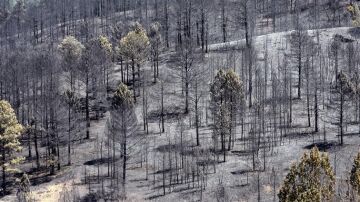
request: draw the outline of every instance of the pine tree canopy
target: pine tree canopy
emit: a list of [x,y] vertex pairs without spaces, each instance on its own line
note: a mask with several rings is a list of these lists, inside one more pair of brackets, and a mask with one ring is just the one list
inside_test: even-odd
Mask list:
[[352,22],[353,26],[358,27],[360,26],[360,11],[358,5],[355,3],[350,3],[347,7],[347,11],[351,14]]
[[325,153],[320,153],[318,148],[314,147],[309,153],[305,153],[301,159],[300,162],[291,166],[290,170],[285,179],[278,195],[280,202],[293,202],[308,201],[319,202],[325,200],[330,200],[334,194],[335,190],[335,175],[330,163],[328,155]]
[[354,160],[354,162],[350,175],[350,183],[355,191],[356,191],[359,196],[360,196],[360,152],[359,152]]
[[0,166],[4,167],[8,171],[13,171],[11,165],[17,164],[21,162],[22,158],[13,156],[13,153],[21,151],[22,148],[19,139],[20,134],[23,132],[23,128],[21,124],[18,123],[15,113],[11,106],[7,101],[1,100],[0,103],[0,153],[1,161]]
[[65,61],[69,65],[76,63],[81,57],[84,47],[81,42],[78,41],[75,37],[71,36],[66,36],[68,37],[64,38],[62,42],[58,45],[58,49]]
[[213,83],[211,86],[211,92],[212,100],[216,102],[220,101],[221,102],[225,103],[230,102],[234,103],[235,102],[242,98],[243,94],[243,86],[242,81],[241,81],[239,76],[232,70],[225,71],[221,70],[217,73],[217,74]]
[[145,56],[146,55],[150,44],[149,39],[146,32],[142,27],[140,24],[136,23],[135,27],[134,25],[134,30],[130,32],[124,37],[120,40],[119,50],[120,54],[126,58],[133,60],[137,62],[141,62],[144,60]]
[[105,53],[108,56],[110,56],[112,52],[112,45],[109,40],[106,36],[101,35],[101,36],[98,37],[98,40],[101,48]]
[[121,83],[118,87],[115,93],[114,92],[113,102],[113,106],[118,107],[125,107],[132,106],[134,103],[133,96],[131,92],[125,84]]

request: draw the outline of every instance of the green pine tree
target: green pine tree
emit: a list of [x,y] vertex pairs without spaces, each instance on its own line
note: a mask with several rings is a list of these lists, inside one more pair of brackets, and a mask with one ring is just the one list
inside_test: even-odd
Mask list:
[[311,202],[319,202],[325,200],[329,200],[333,197],[335,190],[335,175],[330,163],[328,155],[325,153],[320,153],[318,148],[314,147],[309,153],[305,153],[301,159],[300,162],[291,166],[290,170],[285,179],[278,195],[280,202],[304,202],[306,201]]
[[150,44],[150,42],[146,32],[144,28],[138,23],[136,23],[133,29],[133,31],[129,32],[126,36],[121,39],[120,42],[118,49],[119,54],[124,58],[130,61],[131,61],[132,67],[132,74],[133,94],[134,100],[136,103],[136,79],[135,77],[137,74],[139,79],[140,77],[140,65],[143,63],[147,56],[149,50]]
[[131,92],[125,84],[121,83],[120,83],[115,93],[114,92],[113,102],[113,106],[116,108],[120,108],[118,107],[125,108],[132,107],[134,103],[134,101],[132,97],[132,93]]
[[224,161],[226,160],[226,138],[229,137],[229,146],[231,142],[231,132],[233,125],[232,123],[235,123],[236,111],[243,98],[243,86],[239,76],[232,70],[228,70],[226,71],[220,70],[217,74],[214,81],[211,85],[210,91],[211,95],[211,105],[212,111],[214,118],[214,128],[213,137],[215,150],[217,146],[218,138],[220,138],[221,144],[221,152],[223,153]]
[[58,49],[62,57],[63,61],[63,67],[65,71],[69,72],[70,76],[70,86],[72,91],[73,91],[74,81],[75,72],[80,61],[84,48],[84,47],[81,42],[78,41],[75,37],[71,36],[68,36],[63,39],[63,41],[58,45]]
[[1,100],[0,103],[0,161],[0,165],[2,168],[2,191],[6,193],[6,174],[18,171],[14,166],[20,163],[24,159],[15,154],[16,152],[20,152],[22,148],[19,139],[19,137],[23,130],[22,124],[19,124],[13,109],[7,101]]
[[148,49],[150,45],[150,42],[145,29],[138,23],[137,22],[134,26],[133,31],[131,31],[124,37],[120,40],[119,49],[119,53],[125,57],[126,58],[131,60],[135,60],[135,62],[139,64],[140,63],[145,59],[148,52]]
[[360,196],[360,152],[359,152],[354,160],[354,162],[350,175],[350,183],[355,191],[356,191],[359,196]]
[[359,27],[360,25],[360,11],[358,5],[355,3],[350,3],[347,7],[347,11],[351,14],[352,22],[353,26],[355,27]]
[[[121,165],[116,168],[114,167],[113,172],[116,169],[122,168],[122,182],[123,192],[121,196],[122,200],[126,198],[126,183],[127,173],[126,175],[128,160],[135,157],[133,156],[137,154],[135,144],[141,144],[140,142],[143,137],[136,135],[137,128],[137,118],[135,113],[133,96],[131,92],[125,84],[121,83],[114,94],[112,102],[112,106],[107,124],[109,132],[108,136],[109,135],[113,142],[113,147],[115,150],[116,146],[114,145],[119,145],[121,158],[122,158]],[[113,150],[113,158],[116,158],[116,152],[117,151]],[[116,167],[116,164],[112,165]]]

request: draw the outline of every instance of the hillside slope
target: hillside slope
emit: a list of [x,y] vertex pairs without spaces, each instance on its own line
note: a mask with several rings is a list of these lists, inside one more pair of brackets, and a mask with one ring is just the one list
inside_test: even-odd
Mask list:
[[[294,100],[294,118],[293,127],[278,131],[274,136],[280,137],[280,133],[284,133],[283,139],[275,146],[265,145],[257,158],[258,165],[266,164],[267,172],[251,172],[251,155],[247,141],[242,142],[240,136],[241,127],[237,128],[237,135],[238,139],[233,150],[229,152],[227,162],[216,164],[215,169],[208,168],[210,174],[206,176],[206,190],[200,192],[197,188],[200,179],[183,184],[175,184],[166,188],[166,195],[162,197],[162,190],[161,172],[162,162],[158,159],[165,159],[167,155],[174,155],[166,150],[158,149],[171,144],[176,144],[178,131],[178,118],[166,120],[166,133],[162,134],[158,133],[160,124],[155,120],[151,121],[149,127],[149,139],[150,145],[148,154],[149,170],[150,175],[148,180],[145,179],[145,167],[135,163],[129,167],[127,185],[128,201],[142,201],[146,200],[163,201],[195,201],[201,198],[205,201],[216,201],[216,194],[220,186],[224,187],[230,201],[256,201],[260,195],[261,201],[273,201],[273,196],[279,188],[291,162],[296,162],[308,146],[315,142],[322,142],[324,132],[327,140],[331,146],[327,149],[340,184],[342,179],[346,178],[346,173],[349,169],[350,160],[360,148],[360,140],[356,125],[347,127],[346,145],[341,147],[336,145],[338,139],[336,126],[329,124],[327,130],[317,134],[312,133],[311,129],[306,126],[305,102],[301,100]],[[57,201],[66,194],[73,195],[86,196],[89,190],[94,190],[104,185],[95,181],[92,185],[83,184],[85,173],[95,178],[99,169],[105,175],[107,169],[106,164],[94,165],[88,162],[98,158],[99,143],[106,140],[106,123],[109,113],[98,121],[92,121],[91,132],[92,139],[88,141],[75,143],[73,153],[74,164],[60,172],[52,181],[31,187],[32,194],[37,201]],[[269,82],[271,73],[279,74],[278,67],[282,65],[284,54],[289,54],[289,46],[286,42],[290,32],[281,32],[256,37],[254,41],[259,60],[257,66],[259,74],[264,74],[264,65],[263,61],[264,55],[268,56],[268,62],[271,66],[268,75]],[[200,65],[206,65],[211,71],[225,66],[233,68],[242,76],[241,67],[241,52],[245,40],[240,40],[219,44],[212,44],[206,58],[211,58]],[[318,34],[323,54],[328,54],[327,46],[336,34],[358,41],[357,37],[352,34],[353,28],[344,27],[330,29],[308,30],[316,42]],[[165,106],[174,112],[178,108],[183,106],[182,97],[175,84],[180,81],[173,80],[169,81],[165,80],[166,92]],[[200,130],[203,148],[210,147],[212,127],[204,125]],[[185,141],[189,148],[193,147],[195,128],[186,126],[184,131]],[[160,71],[166,73],[161,77],[166,78],[171,74],[171,66],[176,65],[168,61],[160,66]],[[158,107],[158,99],[150,95],[150,111],[156,111]],[[249,110],[245,116],[245,125],[249,125],[252,120],[252,114]],[[321,125],[332,121],[323,110]],[[138,120],[142,120],[142,107],[139,103],[136,108]],[[150,93],[159,89],[159,84],[149,84],[148,89]],[[15,201],[15,194],[0,199],[0,201]],[[144,74],[151,75],[151,67],[148,63],[144,68]],[[119,80],[120,74],[116,73],[112,75],[115,85]],[[191,116],[186,116],[182,119],[187,125],[191,123]],[[164,54],[161,59],[168,60],[169,54]],[[245,133],[249,133],[249,127],[246,126]],[[188,158],[194,160],[194,156],[189,155]],[[270,98],[270,85],[267,94]],[[115,73],[121,67],[116,66]],[[149,77],[147,83],[151,83],[151,77]],[[256,182],[260,182],[259,191]],[[332,66],[328,60],[326,65]],[[144,145],[136,145],[141,149]],[[105,186],[112,186],[106,182]],[[346,192],[344,188],[340,193]],[[204,117],[201,122],[206,122]],[[271,130],[266,135],[270,136]]]

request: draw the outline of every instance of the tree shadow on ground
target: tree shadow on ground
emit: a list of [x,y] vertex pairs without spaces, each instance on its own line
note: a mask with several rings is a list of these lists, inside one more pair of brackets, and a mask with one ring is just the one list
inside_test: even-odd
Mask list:
[[241,175],[249,173],[251,173],[256,172],[250,169],[243,169],[245,170],[241,170],[233,171],[230,173],[233,175]]
[[245,184],[241,184],[230,186],[229,187],[234,189],[243,188],[251,185],[249,184],[251,183],[243,183]]
[[91,160],[84,162],[84,165],[89,165],[87,166],[96,165],[100,165],[109,163],[114,161],[115,162],[119,160],[121,158],[119,157],[115,157],[117,158],[113,159],[110,157],[108,158],[100,158]]
[[34,186],[39,185],[41,184],[50,182],[53,178],[54,177],[52,177],[48,174],[44,174],[46,175],[35,176],[37,177],[32,177],[30,180],[31,185]]
[[331,151],[335,151],[341,148],[343,146],[338,143],[339,142],[333,141],[326,141],[322,142],[318,142],[310,144],[304,147],[304,149],[306,149],[310,150],[315,147],[316,147],[320,150],[318,151],[326,152]]
[[283,135],[283,138],[295,138],[306,137],[311,135],[315,135],[316,133],[312,131],[303,131],[299,132],[291,132]]
[[254,152],[251,150],[240,150],[242,151],[236,150],[231,151],[232,154],[239,156],[247,156],[252,154]]
[[[164,116],[165,120],[169,121],[173,121],[181,119],[183,119],[188,114],[185,114],[183,108],[176,106],[166,107],[165,105],[164,110]],[[149,113],[148,118],[150,122],[156,122],[160,119],[161,115],[161,110],[154,110]]]
[[153,195],[149,197],[145,198],[145,200],[151,200],[149,201],[155,200],[165,195],[161,194],[155,194],[157,195]]

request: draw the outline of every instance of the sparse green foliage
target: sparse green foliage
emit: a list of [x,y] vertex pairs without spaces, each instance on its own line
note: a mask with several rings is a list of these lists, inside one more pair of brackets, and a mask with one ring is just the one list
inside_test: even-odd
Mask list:
[[350,183],[355,191],[356,191],[359,196],[360,196],[360,152],[359,152],[354,160],[353,166],[350,175]]
[[68,65],[66,68],[67,72],[68,71],[70,70],[67,68],[71,68],[71,65],[76,64],[79,60],[81,57],[84,47],[81,42],[78,41],[75,37],[71,36],[66,36],[68,37],[64,38],[62,42],[60,43],[58,47],[59,51],[63,57],[63,59],[66,65]]
[[221,149],[224,153],[224,161],[225,159],[225,137],[231,135],[232,122],[236,116],[236,111],[243,98],[243,86],[241,81],[238,75],[234,71],[230,70],[226,71],[220,70],[217,74],[214,81],[211,85],[210,94],[211,92],[211,97],[212,109],[214,117],[214,134],[213,138],[215,142],[215,148],[216,146],[217,139],[220,135],[221,141]]
[[212,83],[210,91],[211,91],[211,95],[212,101],[216,103],[217,105],[221,105],[224,104],[229,106],[227,107],[231,107],[236,104],[242,99],[243,95],[243,86],[242,81],[241,81],[239,76],[232,70],[225,71],[221,70],[217,73],[217,74],[213,83]]
[[[134,100],[136,103],[136,95],[137,97],[136,90],[137,85],[136,82],[136,75],[138,75],[139,80],[140,78],[140,66],[144,61],[147,57],[148,51],[150,44],[149,39],[145,30],[139,23],[135,23],[134,28],[133,26],[133,31],[129,32],[125,37],[120,40],[120,42],[118,50],[119,54],[124,58],[131,61],[132,65],[132,77],[133,87],[132,85],[133,91]],[[137,71],[136,68],[136,64],[137,66]]]
[[70,84],[71,90],[73,90],[74,84],[74,74],[81,58],[84,48],[84,47],[77,39],[72,36],[67,36],[69,37],[64,38],[62,42],[59,44],[58,49],[63,58],[64,67],[63,67],[66,72],[67,70],[70,74]]
[[136,23],[135,27],[134,25],[134,30],[130,32],[124,37],[120,40],[119,51],[120,54],[127,58],[131,60],[135,60],[135,62],[140,63],[145,59],[150,44],[149,39],[146,32],[139,23]]
[[[0,101],[0,133],[1,131],[0,138],[0,148],[3,153],[0,155],[2,158],[6,158],[8,156],[12,159],[7,162],[10,163],[10,164],[4,165],[4,162],[2,162],[1,166],[10,166],[11,163],[12,164],[18,164],[15,162],[18,162],[19,158],[15,157],[15,158],[11,158],[11,156],[13,152],[17,152],[21,151],[22,147],[21,148],[19,140],[18,138],[22,131],[23,131],[23,127],[18,122],[15,115],[14,111],[11,106],[7,101]],[[10,167],[6,168],[10,171]]]
[[18,123],[15,113],[10,104],[6,101],[1,100],[0,103],[0,165],[3,171],[3,176],[2,180],[3,185],[2,187],[4,192],[6,189],[6,172],[14,172],[18,171],[13,166],[18,164],[24,159],[20,157],[13,154],[17,153],[15,152],[20,152],[22,148],[19,139],[20,134],[22,133],[23,129],[22,125]]
[[360,26],[360,11],[358,5],[355,3],[350,3],[347,7],[347,11],[351,14],[352,22],[353,26],[358,27]]
[[[113,144],[120,144],[121,155],[122,161],[121,160],[122,168],[122,185],[125,191],[126,181],[126,176],[127,162],[131,155],[135,154],[134,150],[137,150],[134,146],[134,141],[138,143],[139,140],[134,140],[137,128],[137,118],[135,112],[134,105],[134,101],[131,92],[125,84],[121,83],[114,94],[113,98],[112,109],[110,112],[110,118],[108,119],[107,126],[109,131],[109,135],[113,140]],[[115,166],[115,162],[113,171],[120,168],[120,166]],[[114,151],[114,158],[116,158],[115,147],[113,147]],[[127,193],[124,191],[124,196]]]
[[[354,160],[352,169],[344,164],[345,156],[353,151],[359,142],[354,136],[360,131],[360,62],[357,56],[359,49],[360,11],[354,0],[349,5],[344,5],[344,0],[257,0],[46,0],[0,0],[0,157],[0,176],[0,195],[2,185],[13,192],[3,200],[15,200],[15,191],[21,201],[29,201],[30,190],[34,190],[37,200],[84,201],[118,200],[129,201],[176,199],[180,200],[219,201],[246,200],[255,201],[322,201],[345,200],[358,200],[354,195],[360,194],[360,153]],[[302,157],[303,146],[312,140],[312,144],[338,150],[329,157],[315,148]],[[288,170],[284,171],[284,162],[300,157]],[[345,176],[335,185],[335,177],[329,162],[334,166],[334,172]],[[16,168],[26,171],[30,176],[10,173]],[[120,192],[133,191],[136,186],[136,194],[131,192],[127,198]],[[21,157],[26,155],[26,161],[18,166]],[[22,128],[19,123],[26,125],[26,133]],[[345,149],[341,148],[347,135]],[[43,184],[47,179],[54,182]]]
[[118,87],[115,93],[114,94],[113,101],[113,105],[119,107],[126,106],[130,106],[134,104],[134,102],[131,91],[128,88],[125,84],[121,83]]
[[91,66],[102,65],[108,61],[110,60],[112,53],[112,45],[109,41],[107,37],[103,36],[99,36],[90,40],[86,45],[85,53],[86,59],[87,60],[89,65]]
[[20,179],[17,179],[17,183],[18,189],[17,196],[19,201],[31,201],[30,186],[31,185],[30,182],[28,175],[24,173]]
[[112,52],[112,45],[109,41],[108,38],[102,35],[98,37],[98,40],[102,49],[105,53],[106,55],[110,55]]
[[291,166],[290,170],[285,179],[278,195],[280,202],[308,201],[312,201],[319,202],[325,200],[329,200],[333,197],[335,190],[335,175],[331,166],[328,155],[325,153],[320,153],[318,148],[314,147],[309,153],[305,153],[301,159],[300,162]]

